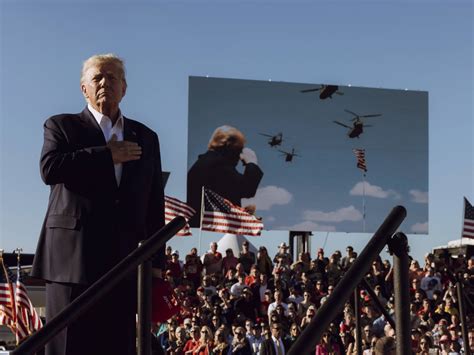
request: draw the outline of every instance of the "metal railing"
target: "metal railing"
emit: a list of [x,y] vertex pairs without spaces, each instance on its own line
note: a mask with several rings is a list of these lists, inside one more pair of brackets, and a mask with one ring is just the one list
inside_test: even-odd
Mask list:
[[[297,355],[310,353],[314,353],[314,350],[330,323],[341,310],[348,299],[369,270],[370,266],[387,244],[406,216],[406,209],[402,206],[397,206],[390,213],[352,265],[339,282],[331,295],[322,305],[311,322],[306,327],[292,346],[287,355]],[[397,345],[397,354],[410,354],[411,348],[408,352],[400,353]]]
[[[131,253],[93,284],[83,293],[55,317],[45,324],[45,326],[22,343],[10,354],[15,355],[32,355],[47,344],[52,338],[64,328],[76,320],[81,314],[89,309],[99,300],[103,297],[116,285],[131,272],[136,271],[138,266],[144,263],[145,273],[145,277],[139,275],[143,288],[138,300],[140,325],[138,335],[140,345],[139,350],[144,355],[150,353],[150,336],[147,337],[146,331],[150,332],[150,324],[145,325],[145,321],[149,322],[151,310],[151,265],[149,261],[158,250],[181,229],[185,226],[186,220],[182,217],[177,217],[155,233],[148,239],[144,241]],[[143,306],[140,305],[140,300],[147,296],[147,303]]]

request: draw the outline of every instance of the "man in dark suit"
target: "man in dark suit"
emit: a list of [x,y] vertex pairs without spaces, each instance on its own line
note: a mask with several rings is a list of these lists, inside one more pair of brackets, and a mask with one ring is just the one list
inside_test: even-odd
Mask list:
[[[118,106],[126,92],[127,87],[123,61],[114,54],[93,56],[84,62],[81,79],[81,89],[88,105],[80,114],[62,114],[51,117],[44,123],[44,141],[40,163],[41,176],[44,182],[51,187],[49,202],[45,220],[41,232],[33,265],[32,276],[46,280],[47,301],[46,310],[47,322],[83,292],[95,281],[137,247],[139,241],[147,238],[164,225],[164,198],[159,144],[157,134],[142,124],[123,116]],[[82,314],[80,318],[51,341],[46,348],[46,355],[135,354],[136,283],[133,275],[129,275],[90,311]],[[154,274],[159,277],[165,261],[164,247],[153,260]]]
[[282,325],[279,323],[271,323],[271,336],[269,339],[265,339],[262,344],[260,348],[260,355],[286,355],[286,348],[282,338]]
[[[230,126],[221,126],[216,129],[213,134],[208,145],[208,151],[200,156],[190,169],[187,176],[187,203],[197,212],[189,221],[191,227],[199,227],[202,198],[202,186],[208,188],[219,195],[227,199],[236,205],[241,206],[241,199],[254,197],[263,175],[262,171],[257,164],[257,158],[255,152],[248,148],[244,148],[245,142],[245,138],[242,132],[235,128]],[[236,167],[241,160],[245,168],[243,174],[237,171]],[[256,212],[252,209],[250,213]]]

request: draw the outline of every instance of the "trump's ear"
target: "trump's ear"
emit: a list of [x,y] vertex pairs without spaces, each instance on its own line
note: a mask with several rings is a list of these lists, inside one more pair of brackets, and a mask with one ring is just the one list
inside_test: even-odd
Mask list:
[[122,98],[125,96],[127,88],[127,85],[125,81],[124,84],[122,92]]
[[86,86],[85,85],[81,83],[80,89],[81,87],[81,92],[82,92],[84,97],[87,99],[88,99],[88,95],[86,90]]

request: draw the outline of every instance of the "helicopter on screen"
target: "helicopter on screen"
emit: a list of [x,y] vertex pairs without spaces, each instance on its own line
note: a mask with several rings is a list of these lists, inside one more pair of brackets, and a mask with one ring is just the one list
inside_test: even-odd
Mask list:
[[363,118],[379,117],[383,115],[381,114],[358,115],[357,113],[356,113],[346,109],[344,110],[354,116],[351,120],[352,122],[352,126],[350,126],[344,123],[342,123],[338,121],[332,121],[335,123],[341,126],[345,127],[349,129],[348,134],[349,138],[359,138],[359,137],[363,132],[365,127],[372,127],[372,125],[367,125],[360,119]]
[[283,135],[281,132],[275,135],[271,135],[263,133],[258,133],[261,135],[269,138],[267,142],[272,148],[276,146],[280,146],[282,144],[283,140]]
[[321,87],[319,88],[314,88],[310,89],[300,90],[301,93],[315,92],[320,91],[319,98],[322,100],[329,98],[333,99],[332,98],[332,94],[344,95],[344,93],[339,91],[339,87],[336,85],[321,85]]
[[292,152],[288,152],[281,150],[278,151],[284,154],[281,155],[284,156],[286,162],[292,162],[294,156],[295,157],[301,157],[300,155],[296,154],[294,147],[291,151]]

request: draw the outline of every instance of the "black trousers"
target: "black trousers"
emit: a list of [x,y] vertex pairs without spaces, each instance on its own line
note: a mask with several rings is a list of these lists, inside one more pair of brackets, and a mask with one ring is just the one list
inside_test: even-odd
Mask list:
[[[127,280],[117,286],[88,311],[83,313],[76,321],[55,336],[46,346],[46,355],[136,355],[136,283],[132,280]],[[87,289],[87,286],[75,284],[53,283],[46,283],[46,322],[51,319]]]

